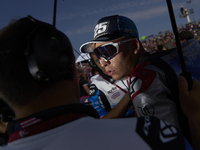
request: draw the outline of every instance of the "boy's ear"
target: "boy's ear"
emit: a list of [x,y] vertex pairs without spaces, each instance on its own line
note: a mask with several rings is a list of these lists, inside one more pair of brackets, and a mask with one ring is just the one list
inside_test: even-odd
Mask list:
[[134,53],[135,54],[137,54],[140,48],[140,43],[138,39],[134,38],[131,42],[132,42]]

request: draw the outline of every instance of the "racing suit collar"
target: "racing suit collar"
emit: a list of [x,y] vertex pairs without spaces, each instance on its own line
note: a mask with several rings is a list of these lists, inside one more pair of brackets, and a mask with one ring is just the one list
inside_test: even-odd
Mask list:
[[103,73],[104,72],[99,72],[100,75],[105,79],[112,84],[114,84],[115,80],[111,77]]

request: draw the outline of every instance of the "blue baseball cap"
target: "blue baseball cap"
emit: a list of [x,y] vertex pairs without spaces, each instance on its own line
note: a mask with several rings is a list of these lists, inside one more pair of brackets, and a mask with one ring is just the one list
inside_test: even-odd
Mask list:
[[99,20],[94,29],[94,40],[84,43],[80,48],[80,52],[84,53],[88,53],[93,51],[93,43],[100,43],[112,41],[120,38],[124,36],[128,36],[138,38],[138,32],[135,23],[130,19],[126,17],[117,15],[113,15],[113,16],[104,17]]

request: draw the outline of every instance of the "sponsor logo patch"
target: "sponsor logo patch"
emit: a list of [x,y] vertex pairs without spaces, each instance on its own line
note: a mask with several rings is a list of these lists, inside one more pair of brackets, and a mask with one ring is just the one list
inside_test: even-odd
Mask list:
[[150,119],[150,117],[149,116],[145,116],[144,123],[143,132],[144,132],[146,136],[148,136],[149,128],[151,124]]
[[162,121],[155,117],[146,116],[144,117],[139,117],[137,121],[136,131],[139,136],[149,145],[150,149],[168,150],[175,149],[183,149],[185,150],[185,140],[183,136],[174,126]]
[[142,116],[153,116],[155,112],[155,110],[153,106],[151,104],[147,103],[142,103],[138,106],[137,107],[138,111],[141,117]]
[[160,121],[161,130],[159,134],[160,138],[163,143],[166,143],[175,139],[178,137],[177,133],[178,133],[177,129],[173,126],[166,122]]
[[120,96],[120,92],[116,92],[118,93],[114,93],[111,97],[113,99],[115,99]]
[[97,88],[94,84],[90,86],[89,96],[90,95],[91,96],[93,96],[97,93],[98,89]]
[[25,130],[21,130],[19,133],[20,136],[23,137],[29,133],[28,131],[26,132]]
[[117,89],[117,87],[113,87],[112,89],[107,92],[109,94],[113,92]]

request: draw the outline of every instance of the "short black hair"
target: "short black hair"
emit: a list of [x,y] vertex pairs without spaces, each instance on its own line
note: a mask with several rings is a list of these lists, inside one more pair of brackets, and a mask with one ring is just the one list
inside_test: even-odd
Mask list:
[[185,31],[181,31],[179,34],[180,40],[184,40],[185,39],[187,41],[194,38],[194,34],[191,32],[187,30],[183,30]]

